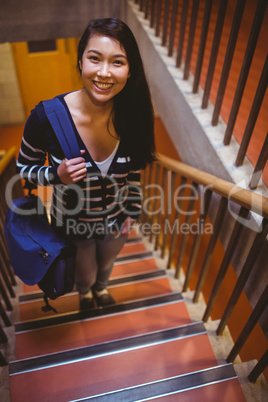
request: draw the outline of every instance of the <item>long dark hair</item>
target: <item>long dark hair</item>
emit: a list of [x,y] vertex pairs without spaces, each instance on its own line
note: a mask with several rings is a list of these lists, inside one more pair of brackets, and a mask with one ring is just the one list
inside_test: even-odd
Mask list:
[[149,89],[137,43],[133,34],[128,26],[120,20],[112,18],[105,18],[91,21],[85,30],[80,40],[78,48],[77,66],[81,74],[80,64],[84,52],[90,37],[96,34],[110,37],[118,41],[124,47],[130,67],[130,75],[125,86],[121,92],[114,97],[114,127],[122,142],[125,150],[131,157],[135,168],[143,168],[154,160],[155,156],[154,127],[154,116],[152,103]]

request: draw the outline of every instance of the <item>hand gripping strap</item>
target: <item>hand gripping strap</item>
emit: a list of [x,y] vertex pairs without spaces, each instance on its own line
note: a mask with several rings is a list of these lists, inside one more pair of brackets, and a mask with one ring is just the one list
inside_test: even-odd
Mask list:
[[57,97],[50,100],[43,101],[42,103],[44,107],[45,112],[56,135],[58,139],[64,153],[67,159],[70,159],[81,156],[80,148],[79,148],[70,119],[66,110],[64,106]]

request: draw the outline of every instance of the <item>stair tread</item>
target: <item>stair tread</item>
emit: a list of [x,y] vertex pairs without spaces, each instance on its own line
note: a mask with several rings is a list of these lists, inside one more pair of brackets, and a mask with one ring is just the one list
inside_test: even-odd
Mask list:
[[[135,272],[115,277],[111,277],[109,281],[108,286],[109,287],[116,285],[123,284],[140,281],[166,276],[166,274],[165,270],[157,269],[150,271],[139,272],[135,273]],[[20,294],[19,297],[19,302],[24,302],[36,300],[40,299],[43,300],[43,297],[44,293],[39,288],[35,291],[26,293],[27,294]],[[69,294],[73,293],[77,294],[77,292],[75,288],[74,289],[71,293],[70,291]]]
[[144,272],[148,271],[157,270],[158,268],[155,260],[152,256],[151,258],[146,258],[146,260],[131,261],[123,263],[115,263],[113,270],[111,274],[111,278],[116,277],[122,276],[128,274]]
[[82,399],[87,401],[96,400],[100,402],[119,401],[133,401],[141,400],[151,401],[158,400],[161,395],[161,400],[168,402],[180,400],[184,402],[201,401],[205,402],[219,400],[219,395],[221,395],[220,400],[224,402],[234,401],[245,401],[243,393],[232,364],[227,364],[206,369],[158,381],[140,385],[136,387],[126,388],[112,392]]
[[109,341],[121,338],[128,337],[187,324],[191,322],[186,306],[184,302],[176,302],[129,312],[123,312],[113,315],[72,322],[51,327],[34,330],[16,334],[16,356],[17,360],[39,355],[54,353],[60,351]]
[[47,400],[60,402],[89,396],[136,385],[203,369],[218,365],[207,334],[201,334],[197,336],[183,338],[126,351],[119,352],[108,355],[56,366],[10,376],[11,392],[11,400],[20,400],[20,402],[34,400],[43,401]]
[[141,241],[133,243],[132,242],[128,243],[125,243],[124,247],[122,249],[118,255],[119,256],[127,255],[139,252],[147,251],[147,250],[143,241],[141,239]]
[[18,333],[26,331],[48,327],[54,325],[69,323],[73,321],[78,321],[96,317],[106,316],[112,314],[117,314],[117,313],[148,308],[159,305],[179,301],[183,301],[181,293],[175,292],[171,292],[166,294],[144,298],[138,300],[130,301],[125,302],[120,304],[118,303],[114,305],[101,308],[97,308],[87,311],[88,312],[73,311],[66,313],[60,314],[56,314],[52,316],[43,316],[39,318],[27,321],[24,321],[15,323],[15,333]]
[[[109,291],[116,301],[118,303],[122,303],[127,301],[140,299],[153,296],[161,295],[172,292],[172,290],[168,279],[166,276],[155,279],[135,282],[122,285],[117,285],[109,287]],[[52,311],[45,313],[41,312],[41,308],[45,303],[41,300],[33,300],[35,301],[24,302],[19,304],[20,314],[20,320],[25,321],[41,317],[54,315],[55,313]],[[65,313],[72,311],[77,311],[79,308],[79,299],[77,293],[70,293],[50,302],[51,304],[60,313]]]
[[137,335],[109,341],[61,351],[54,353],[37,356],[10,362],[9,370],[11,375],[28,372],[45,368],[58,366],[62,364],[67,364],[78,361],[91,359],[102,356],[107,356],[115,353],[132,350],[148,346],[160,344],[174,340],[182,339],[188,337],[193,337],[201,334],[205,334],[206,332],[203,322],[195,322],[190,324],[169,328],[165,328],[157,331],[147,332]]
[[[178,402],[178,400],[181,402],[191,402],[195,401],[202,402],[214,401],[227,402],[246,402],[246,399],[242,390],[239,380],[234,378],[235,379],[225,380],[225,381],[207,385],[208,386],[201,386],[197,388],[183,391],[169,395],[161,396],[161,402]],[[158,397],[152,398],[146,400],[147,402],[154,401],[159,401]]]

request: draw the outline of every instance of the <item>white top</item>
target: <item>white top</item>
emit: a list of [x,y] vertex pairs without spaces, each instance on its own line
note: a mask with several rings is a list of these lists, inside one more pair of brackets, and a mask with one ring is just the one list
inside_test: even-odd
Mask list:
[[102,174],[102,176],[104,176],[106,175],[108,171],[112,161],[117,151],[119,145],[119,141],[118,141],[113,151],[108,158],[103,161],[100,162],[94,161],[96,165],[97,165],[100,170]]

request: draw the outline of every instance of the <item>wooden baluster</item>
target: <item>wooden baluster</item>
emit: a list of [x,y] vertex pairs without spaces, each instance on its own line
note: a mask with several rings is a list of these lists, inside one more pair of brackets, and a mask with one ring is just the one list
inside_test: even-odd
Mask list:
[[[238,0],[237,2],[231,30],[226,51],[225,56],[222,72],[219,85],[215,104],[212,118],[212,122],[211,122],[213,126],[217,125],[219,117],[223,99],[230,71],[235,49],[236,44],[242,19],[245,6],[247,0]],[[204,107],[207,107],[208,102],[208,98],[206,94],[206,102]],[[212,82],[212,76],[211,78],[211,84]]]
[[3,259],[3,263],[10,279],[12,285],[15,286],[16,284],[15,276],[11,266],[9,255],[8,248],[5,237],[4,230],[4,222],[5,218],[4,214],[1,203],[0,205],[0,246],[1,258]]
[[7,362],[1,351],[0,352],[0,366],[5,366],[9,364]]
[[1,275],[0,276],[0,294],[1,294],[6,305],[6,307],[8,311],[12,311],[13,309],[12,305],[7,294],[3,281]]
[[5,186],[4,181],[2,176],[0,176],[0,190],[1,188],[0,195],[0,200],[1,218],[4,223],[4,221],[6,212],[8,207],[7,204],[5,196]]
[[255,383],[260,374],[261,374],[268,365],[268,350],[266,350],[266,351],[262,357],[251,372],[250,373],[248,377],[250,382],[251,382]]
[[170,181],[170,176],[169,174],[168,187],[167,200],[166,211],[166,215],[164,223],[163,239],[162,244],[161,258],[164,258],[166,250],[166,247],[168,235],[166,230],[165,229],[167,220],[169,222],[172,215],[172,210],[173,192],[175,187],[176,179],[177,176],[175,172],[169,172],[170,175],[171,173],[171,179]]
[[241,207],[238,217],[238,219],[235,224],[226,250],[215,282],[202,320],[206,322],[208,319],[213,308],[221,286],[229,266],[233,255],[240,237],[241,232],[244,226],[244,222],[249,214],[249,210],[243,207]]
[[[262,103],[267,88],[268,76],[268,54],[266,59],[255,95],[253,102],[248,119],[247,123],[239,149],[235,164],[237,166],[241,166],[244,160],[248,147],[253,131],[256,122]],[[268,143],[267,146],[268,148]]]
[[0,271],[6,287],[8,290],[10,297],[15,298],[16,296],[11,284],[9,277],[8,272],[6,268],[6,265],[1,254],[0,255]]
[[167,41],[167,35],[169,19],[170,9],[170,0],[165,0],[164,5],[165,3],[164,14],[163,28],[162,33],[162,46],[165,46]]
[[170,33],[169,40],[168,53],[168,57],[170,57],[173,55],[174,47],[174,42],[176,26],[178,9],[179,2],[178,0],[174,0],[173,3],[171,18]]
[[145,14],[144,18],[147,19],[149,18],[149,0],[145,0]]
[[12,268],[6,243],[5,238],[1,238],[0,241],[0,246],[1,258],[4,266],[6,270],[9,277],[10,283],[11,281],[12,286],[16,286],[17,282],[16,281],[14,272]]
[[228,202],[226,198],[222,197],[220,203],[214,225],[214,232],[211,236],[202,267],[198,282],[196,287],[195,294],[193,300],[195,302],[197,302],[205,280],[208,270],[213,253],[219,234],[227,207]]
[[249,184],[249,188],[253,190],[253,189],[257,188],[259,182],[264,168],[267,162],[268,154],[268,134],[267,134],[261,151],[256,165]]
[[151,165],[145,169],[142,175],[142,200],[143,198],[142,207],[141,221],[144,222],[148,221],[147,210],[145,210],[145,205],[147,205],[147,200],[149,197],[148,186],[150,179],[151,169]]
[[[181,177],[181,182],[179,187],[178,202],[177,204],[173,221],[173,229],[174,229],[174,225],[176,228],[176,222],[179,221],[180,216],[183,202],[183,198],[185,191],[185,185],[187,181],[186,177]],[[169,256],[167,266],[166,268],[169,269],[171,266],[175,248],[177,239],[178,238],[178,234],[180,234],[173,230],[169,249]]]
[[212,6],[212,0],[206,0],[205,8],[200,39],[198,54],[195,71],[194,78],[193,89],[193,93],[197,93],[200,79],[203,62],[205,47],[207,36],[210,18]]
[[228,322],[234,308],[244,288],[244,286],[249,276],[262,244],[266,241],[266,237],[268,233],[268,220],[264,219],[262,224],[263,228],[256,236],[243,267],[236,284],[222,317],[216,332],[218,336],[221,335],[224,329]]
[[150,222],[151,228],[149,241],[152,242],[153,240],[154,233],[153,232],[153,226],[155,222],[155,218],[156,214],[155,214],[157,203],[157,197],[156,195],[158,183],[157,182],[159,178],[160,172],[160,165],[158,164],[156,164],[155,175],[154,186],[153,193],[153,197],[152,212]]
[[[0,341],[4,343],[7,343],[8,341],[8,339],[5,332],[4,331],[1,325],[0,326]],[[1,357],[0,355],[0,359],[1,361]]]
[[138,219],[139,222],[144,222],[144,201],[146,197],[146,193],[145,186],[146,177],[147,169],[146,169],[141,172],[141,213]]
[[[176,272],[175,277],[178,278],[179,276],[179,271],[182,265],[182,263],[186,248],[188,237],[189,239],[189,230],[188,233],[182,233],[182,235],[179,252],[176,265]],[[194,206],[196,202],[196,197],[198,185],[194,182],[193,184],[192,182],[192,187],[191,191],[195,194],[191,197],[189,203],[188,201],[187,213],[186,218],[184,223],[186,227],[190,227],[190,223],[192,218],[192,213]]]
[[156,0],[151,0],[151,8],[150,23],[150,27],[153,28],[155,19],[155,6]]
[[247,79],[255,50],[264,18],[267,5],[267,1],[259,0],[255,14],[246,50],[237,85],[235,94],[226,129],[223,144],[227,146],[230,142],[239,109],[244,91]]
[[268,302],[268,285],[267,285],[262,294],[253,311],[243,329],[233,347],[228,356],[226,360],[227,360],[228,363],[233,362],[233,361],[239,353],[259,319],[267,306]]
[[156,20],[155,35],[157,38],[160,34],[160,29],[161,17],[162,1],[163,0],[157,0],[157,11]]
[[147,189],[146,194],[147,192],[147,199],[150,201],[146,204],[147,206],[147,211],[145,211],[146,221],[147,222],[149,223],[151,218],[151,188],[153,173],[153,168],[154,164],[151,164],[149,167],[149,173],[148,178]]
[[207,108],[208,104],[211,87],[218,53],[219,46],[221,38],[226,11],[228,2],[225,0],[221,0],[218,11],[217,21],[216,24],[212,46],[210,56],[209,64],[206,79],[204,92],[202,102],[202,108]]
[[[167,182],[168,170],[165,168],[163,168],[162,177],[161,188],[163,192],[160,196],[164,198],[164,191]],[[157,223],[158,226],[161,227],[161,233],[163,233],[162,216],[162,212],[164,203],[164,199],[163,199],[161,198],[160,203],[161,201],[161,207],[158,214]],[[156,236],[155,243],[155,250],[158,250],[159,246],[160,238],[160,234],[159,232]]]
[[178,45],[176,63],[176,67],[180,68],[179,67],[181,66],[182,56],[183,47],[185,34],[186,28],[187,17],[188,11],[189,0],[184,0],[183,3],[182,13],[181,18],[179,36]]
[[205,206],[201,205],[202,209],[200,216],[199,223],[199,230],[195,237],[187,269],[186,274],[185,280],[183,288],[183,292],[186,292],[188,288],[192,274],[194,266],[198,253],[200,244],[203,234],[201,229],[206,219],[212,195],[212,191],[210,190],[206,190],[204,196],[204,205]]
[[192,12],[191,17],[190,28],[187,47],[185,63],[183,79],[186,80],[189,78],[190,68],[191,59],[192,55],[192,51],[194,42],[196,26],[198,13],[200,0],[193,0]]
[[0,315],[4,323],[7,327],[11,326],[12,324],[2,304],[1,299],[0,301]]

